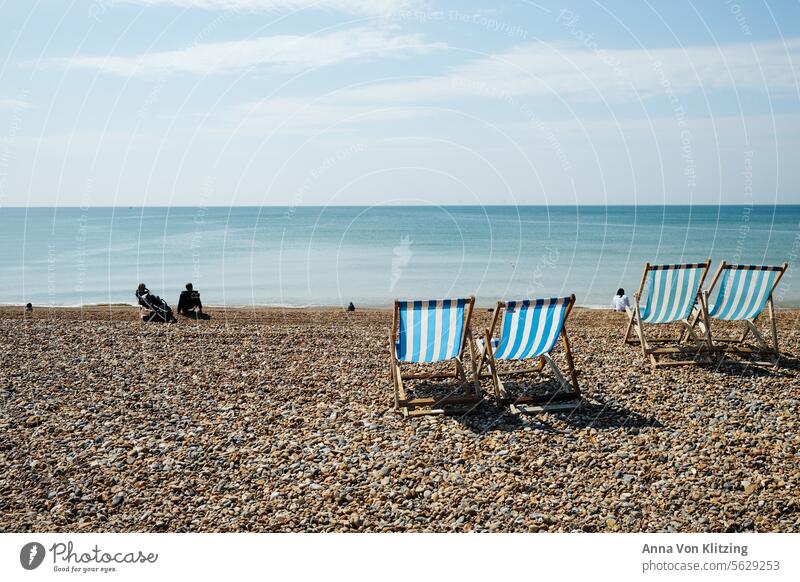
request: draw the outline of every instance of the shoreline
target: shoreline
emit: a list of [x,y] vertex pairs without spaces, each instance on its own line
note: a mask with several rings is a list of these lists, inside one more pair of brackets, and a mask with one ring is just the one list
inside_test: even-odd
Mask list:
[[[251,305],[232,305],[228,306],[216,304],[204,304],[204,310],[212,309],[223,311],[277,311],[281,310],[296,311],[346,311],[344,306],[327,304],[294,306],[290,305],[259,304]],[[81,310],[138,308],[138,304],[130,303],[89,303],[80,305],[34,305],[34,311],[39,310]],[[389,312],[393,310],[393,302],[383,306],[366,305],[362,306],[356,306],[356,311]],[[609,306],[592,305],[584,305],[576,304],[574,309],[598,312],[608,312],[613,313],[613,309]],[[23,309],[26,304],[6,303],[0,303],[0,312]],[[775,306],[775,312],[789,312],[800,311],[800,305]],[[496,303],[486,304],[476,302],[475,309],[486,310],[495,308]]]

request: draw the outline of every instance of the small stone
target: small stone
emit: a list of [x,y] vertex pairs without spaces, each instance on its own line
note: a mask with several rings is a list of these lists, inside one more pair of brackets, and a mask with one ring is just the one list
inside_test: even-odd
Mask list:
[[[707,367],[651,369],[635,348],[619,346],[625,318],[602,310],[577,310],[569,329],[587,407],[575,413],[516,416],[486,402],[466,417],[405,417],[394,409],[384,350],[392,313],[362,309],[357,318],[333,310],[219,309],[219,317],[170,327],[141,325],[129,307],[43,310],[20,326],[18,315],[0,306],[0,433],[11,436],[0,440],[0,529],[7,531],[52,531],[497,532],[688,532],[798,531],[797,486],[800,480],[797,431],[792,430],[798,406],[796,357],[800,352],[800,310],[782,309],[777,318],[781,348],[787,355],[775,371],[727,362]],[[441,382],[408,382],[412,398],[444,395],[452,386],[447,378]],[[482,309],[474,314],[476,330],[491,324],[491,318]],[[526,380],[506,384],[513,397],[528,391]],[[602,353],[623,353],[624,357],[604,358]]]
[[744,487],[744,491],[745,495],[750,495],[757,491],[759,488],[758,484],[752,483],[750,484],[749,484]]

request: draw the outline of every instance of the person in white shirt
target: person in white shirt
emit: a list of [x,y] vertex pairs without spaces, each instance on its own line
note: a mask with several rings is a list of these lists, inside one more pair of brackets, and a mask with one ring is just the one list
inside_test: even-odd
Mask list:
[[629,298],[625,294],[624,289],[619,288],[616,295],[612,298],[612,306],[615,311],[620,312],[625,312],[627,307],[630,305]]

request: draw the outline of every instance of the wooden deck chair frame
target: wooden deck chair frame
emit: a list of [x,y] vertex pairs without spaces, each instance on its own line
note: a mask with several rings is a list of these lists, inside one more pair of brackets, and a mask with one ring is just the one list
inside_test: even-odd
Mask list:
[[[394,408],[402,412],[404,416],[414,416],[448,414],[465,414],[474,410],[483,398],[476,368],[476,355],[472,339],[471,318],[474,310],[475,296],[469,296],[465,301],[464,331],[457,357],[453,358],[454,366],[453,372],[429,373],[403,373],[395,350],[399,329],[399,316],[400,300],[395,300],[389,346],[390,356],[390,370],[394,394]],[[457,386],[467,388],[467,393],[462,395],[452,395],[442,398],[424,397],[408,399],[404,382],[414,380],[432,380],[434,379],[453,379],[461,381]],[[468,343],[470,352],[471,378],[467,376],[462,360]]]
[[[567,321],[576,301],[573,293],[566,308],[560,334],[561,342],[564,350],[567,368],[566,374],[562,373],[548,352],[536,357],[536,366],[501,372],[495,358],[491,340],[501,321],[501,313],[508,307],[505,301],[498,301],[495,309],[491,327],[485,330],[482,351],[480,355],[478,373],[479,377],[491,377],[496,401],[502,405],[510,405],[513,414],[523,413],[532,414],[546,412],[566,411],[576,409],[580,404],[581,394],[566,328]],[[509,394],[503,383],[503,378],[542,373],[546,364],[549,366],[563,391],[546,396],[528,395],[514,397]],[[489,368],[489,373],[483,373],[484,366]]]
[[[664,366],[689,365],[704,363],[710,363],[710,354],[712,347],[710,338],[700,338],[695,334],[688,317],[680,321],[684,328],[678,337],[656,338],[648,338],[640,314],[640,302],[648,274],[654,271],[663,269],[698,268],[703,267],[703,271],[698,286],[698,291],[695,301],[700,304],[700,313],[708,327],[707,311],[701,290],[711,264],[711,258],[701,263],[654,265],[646,263],[638,289],[634,296],[634,307],[627,306],[628,322],[624,339],[625,344],[639,344],[644,358],[654,369]],[[665,358],[691,355],[692,359],[671,360]],[[676,344],[672,346],[658,347],[662,344]]]
[[[713,278],[708,288],[702,292],[703,302],[694,310],[689,324],[693,330],[696,326],[700,331],[697,337],[701,337],[712,345],[714,350],[726,354],[735,355],[751,359],[750,363],[762,365],[777,365],[780,355],[773,297],[774,292],[788,268],[788,261],[777,267],[767,267],[755,265],[740,265],[732,264],[722,261]],[[760,311],[758,315],[751,320],[739,320],[742,324],[742,330],[738,337],[719,337],[713,334],[710,322],[713,318],[709,313],[709,300],[717,284],[725,270],[742,268],[778,271],[778,274],[770,289],[766,305],[766,310],[769,317],[769,329],[771,344],[754,324],[765,310]],[[744,345],[745,340],[752,333],[758,348],[754,349]],[[760,358],[767,358],[767,360],[752,360],[753,357]],[[705,312],[701,313],[701,307]]]

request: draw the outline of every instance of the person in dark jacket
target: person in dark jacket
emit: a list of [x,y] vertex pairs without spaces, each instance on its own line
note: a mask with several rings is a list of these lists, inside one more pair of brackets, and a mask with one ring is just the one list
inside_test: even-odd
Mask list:
[[178,303],[177,310],[179,314],[189,315],[189,312],[196,309],[196,314],[202,315],[202,305],[199,292],[195,291],[193,288],[193,284],[191,282],[186,284],[186,290],[181,292]]
[[140,283],[137,288],[135,295],[136,296],[138,305],[142,306],[146,306],[144,299],[150,292],[144,283]]
[[140,310],[140,317],[144,322],[160,321],[168,323],[173,323],[177,322],[169,305],[164,300],[157,296],[153,295],[144,283],[140,283],[135,293]]

